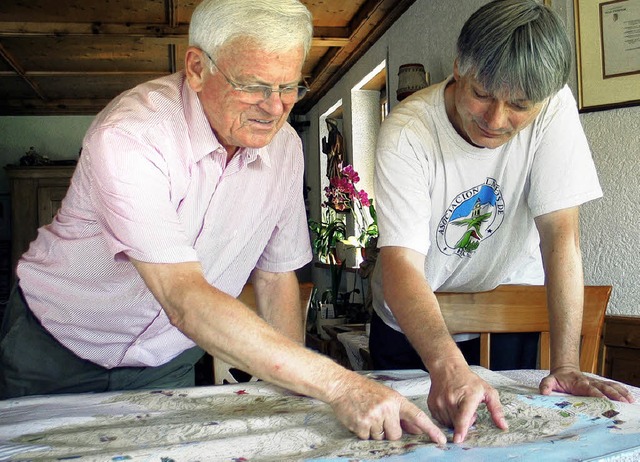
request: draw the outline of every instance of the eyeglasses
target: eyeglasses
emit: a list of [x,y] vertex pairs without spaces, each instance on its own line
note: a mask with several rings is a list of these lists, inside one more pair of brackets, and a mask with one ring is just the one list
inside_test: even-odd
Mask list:
[[239,84],[230,79],[217,65],[211,56],[206,51],[202,50],[211,62],[231,86],[236,91],[242,92],[243,96],[243,101],[249,104],[258,104],[270,98],[273,93],[279,93],[281,101],[285,104],[293,104],[297,102],[305,96],[309,89],[306,85],[298,85],[282,86],[275,90],[271,86],[258,84],[248,85]]

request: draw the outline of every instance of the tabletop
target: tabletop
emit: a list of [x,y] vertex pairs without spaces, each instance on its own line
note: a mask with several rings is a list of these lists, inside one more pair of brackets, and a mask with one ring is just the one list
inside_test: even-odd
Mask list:
[[[338,423],[329,406],[317,400],[295,394],[264,382],[165,390],[155,390],[31,397],[0,401],[0,460],[163,461],[223,461],[368,460],[419,461],[436,456],[445,461],[554,460],[586,460],[631,461],[640,458],[640,405],[611,402],[605,399],[574,397],[560,394],[544,397],[537,394],[537,384],[546,371],[512,371],[497,373],[474,366],[475,371],[498,389],[510,427],[506,432],[493,427],[485,408],[478,409],[478,418],[464,443],[437,447],[425,436],[406,435],[396,442],[360,440]],[[428,375],[421,371],[382,371],[362,373],[397,390],[427,412],[426,399],[430,384]],[[640,400],[640,389],[630,387],[633,394]],[[444,429],[451,441],[452,431]]]

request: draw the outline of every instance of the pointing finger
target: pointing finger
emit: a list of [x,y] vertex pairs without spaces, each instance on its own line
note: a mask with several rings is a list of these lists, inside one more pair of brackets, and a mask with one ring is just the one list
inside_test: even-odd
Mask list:
[[416,406],[407,401],[400,409],[400,417],[404,428],[409,432],[415,434],[423,433],[428,435],[432,441],[439,445],[443,445],[447,442],[446,437],[439,427],[433,423],[425,413]]

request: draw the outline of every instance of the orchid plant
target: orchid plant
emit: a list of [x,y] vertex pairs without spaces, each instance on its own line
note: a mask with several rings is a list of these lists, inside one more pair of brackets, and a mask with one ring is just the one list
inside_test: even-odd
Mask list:
[[325,188],[326,201],[322,204],[325,207],[340,213],[350,212],[353,218],[357,235],[353,236],[349,236],[341,240],[344,244],[355,247],[366,247],[370,240],[378,236],[377,218],[373,202],[369,197],[366,191],[357,189],[356,184],[361,180],[358,174],[351,165],[346,165],[341,170],[339,175],[330,179],[330,185]]
[[[331,289],[327,291],[330,296],[330,301],[335,304],[340,300],[339,293],[340,283],[345,263],[338,258],[336,252],[336,246],[339,242],[352,247],[364,248],[376,242],[378,234],[377,218],[374,206],[366,191],[357,189],[356,185],[360,180],[359,175],[351,165],[346,165],[340,170],[338,175],[330,179],[330,184],[324,190],[326,198],[322,205],[322,218],[320,222],[309,220],[309,226],[314,236],[312,243],[313,250],[320,262],[329,264],[331,269]],[[346,216],[350,213],[353,218],[356,235],[348,235]]]

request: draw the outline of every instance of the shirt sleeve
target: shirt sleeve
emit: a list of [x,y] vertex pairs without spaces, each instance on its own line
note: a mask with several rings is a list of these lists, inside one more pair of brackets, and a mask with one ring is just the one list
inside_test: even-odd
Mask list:
[[116,259],[124,259],[123,254],[142,261],[154,263],[175,263],[187,261],[197,261],[197,256],[178,217],[176,204],[172,202],[169,170],[161,154],[150,145],[123,130],[108,127],[96,132],[87,143],[83,156],[89,156],[91,183],[91,198],[96,209],[101,212],[98,218],[102,225],[106,245]]
[[550,100],[535,128],[535,135],[538,139],[530,177],[530,185],[528,197],[528,204],[534,216],[580,205],[584,203],[602,196],[602,192],[589,146],[580,121],[575,100],[569,88],[566,86]]
[[275,197],[271,200],[282,201],[284,206],[280,208],[280,216],[268,243],[256,265],[261,270],[273,272],[281,272],[292,271],[303,266],[311,260],[312,256],[303,188],[304,178],[304,159],[300,138],[294,133],[284,145],[285,156],[289,159],[289,166],[286,170],[290,172],[288,178],[290,182],[290,188],[285,197]]

